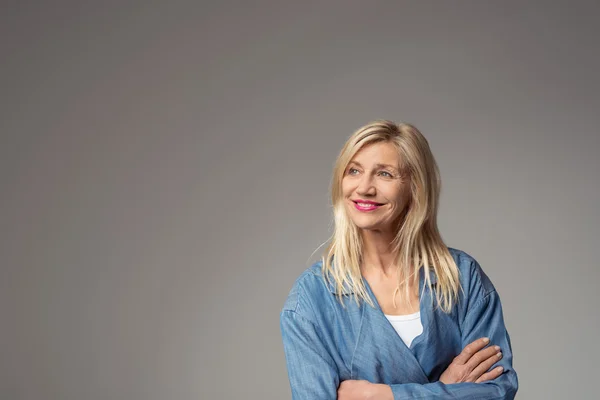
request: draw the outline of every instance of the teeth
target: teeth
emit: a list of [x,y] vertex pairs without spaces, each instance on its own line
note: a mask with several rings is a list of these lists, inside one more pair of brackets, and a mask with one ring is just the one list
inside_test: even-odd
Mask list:
[[359,206],[364,207],[375,207],[377,206],[373,204],[357,203]]

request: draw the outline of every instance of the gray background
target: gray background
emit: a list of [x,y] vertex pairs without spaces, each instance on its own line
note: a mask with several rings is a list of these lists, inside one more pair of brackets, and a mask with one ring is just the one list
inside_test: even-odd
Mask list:
[[600,55],[598,49],[600,7],[594,2],[449,1],[379,2],[149,2],[5,2],[1,12],[0,225],[0,399],[90,400],[95,399],[290,399],[278,314],[294,279],[318,256],[311,254],[332,232],[328,190],[333,162],[345,139],[358,127],[377,117],[414,123],[429,140],[442,172],[443,186],[439,223],[446,244],[467,251],[479,261],[500,292],[520,380],[519,399],[593,399],[598,374],[599,274],[596,255],[600,242],[598,128]]

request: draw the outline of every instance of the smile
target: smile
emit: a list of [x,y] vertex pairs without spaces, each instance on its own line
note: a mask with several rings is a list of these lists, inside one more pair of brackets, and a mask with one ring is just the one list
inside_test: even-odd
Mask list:
[[371,204],[367,203],[362,203],[352,202],[355,204],[355,208],[360,211],[372,211],[382,206],[382,205]]

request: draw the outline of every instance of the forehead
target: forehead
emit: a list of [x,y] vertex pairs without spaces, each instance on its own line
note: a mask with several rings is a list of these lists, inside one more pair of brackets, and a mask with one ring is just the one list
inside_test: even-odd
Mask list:
[[366,167],[370,168],[379,164],[389,165],[397,169],[401,164],[401,159],[397,149],[393,144],[385,142],[379,142],[377,143],[369,144],[360,149],[351,160],[349,164],[354,162]]

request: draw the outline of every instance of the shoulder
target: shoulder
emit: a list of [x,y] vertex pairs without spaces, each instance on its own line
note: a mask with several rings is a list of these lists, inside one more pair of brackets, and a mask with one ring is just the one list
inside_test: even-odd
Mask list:
[[324,304],[324,300],[330,295],[330,291],[324,279],[322,269],[322,261],[317,261],[301,273],[294,282],[285,301],[282,311],[293,311],[307,318],[314,316],[319,304]]
[[488,296],[491,293],[496,291],[491,281],[475,258],[466,252],[459,249],[448,247],[450,253],[455,261],[458,268],[460,282],[463,289],[468,297],[473,300],[482,299]]

